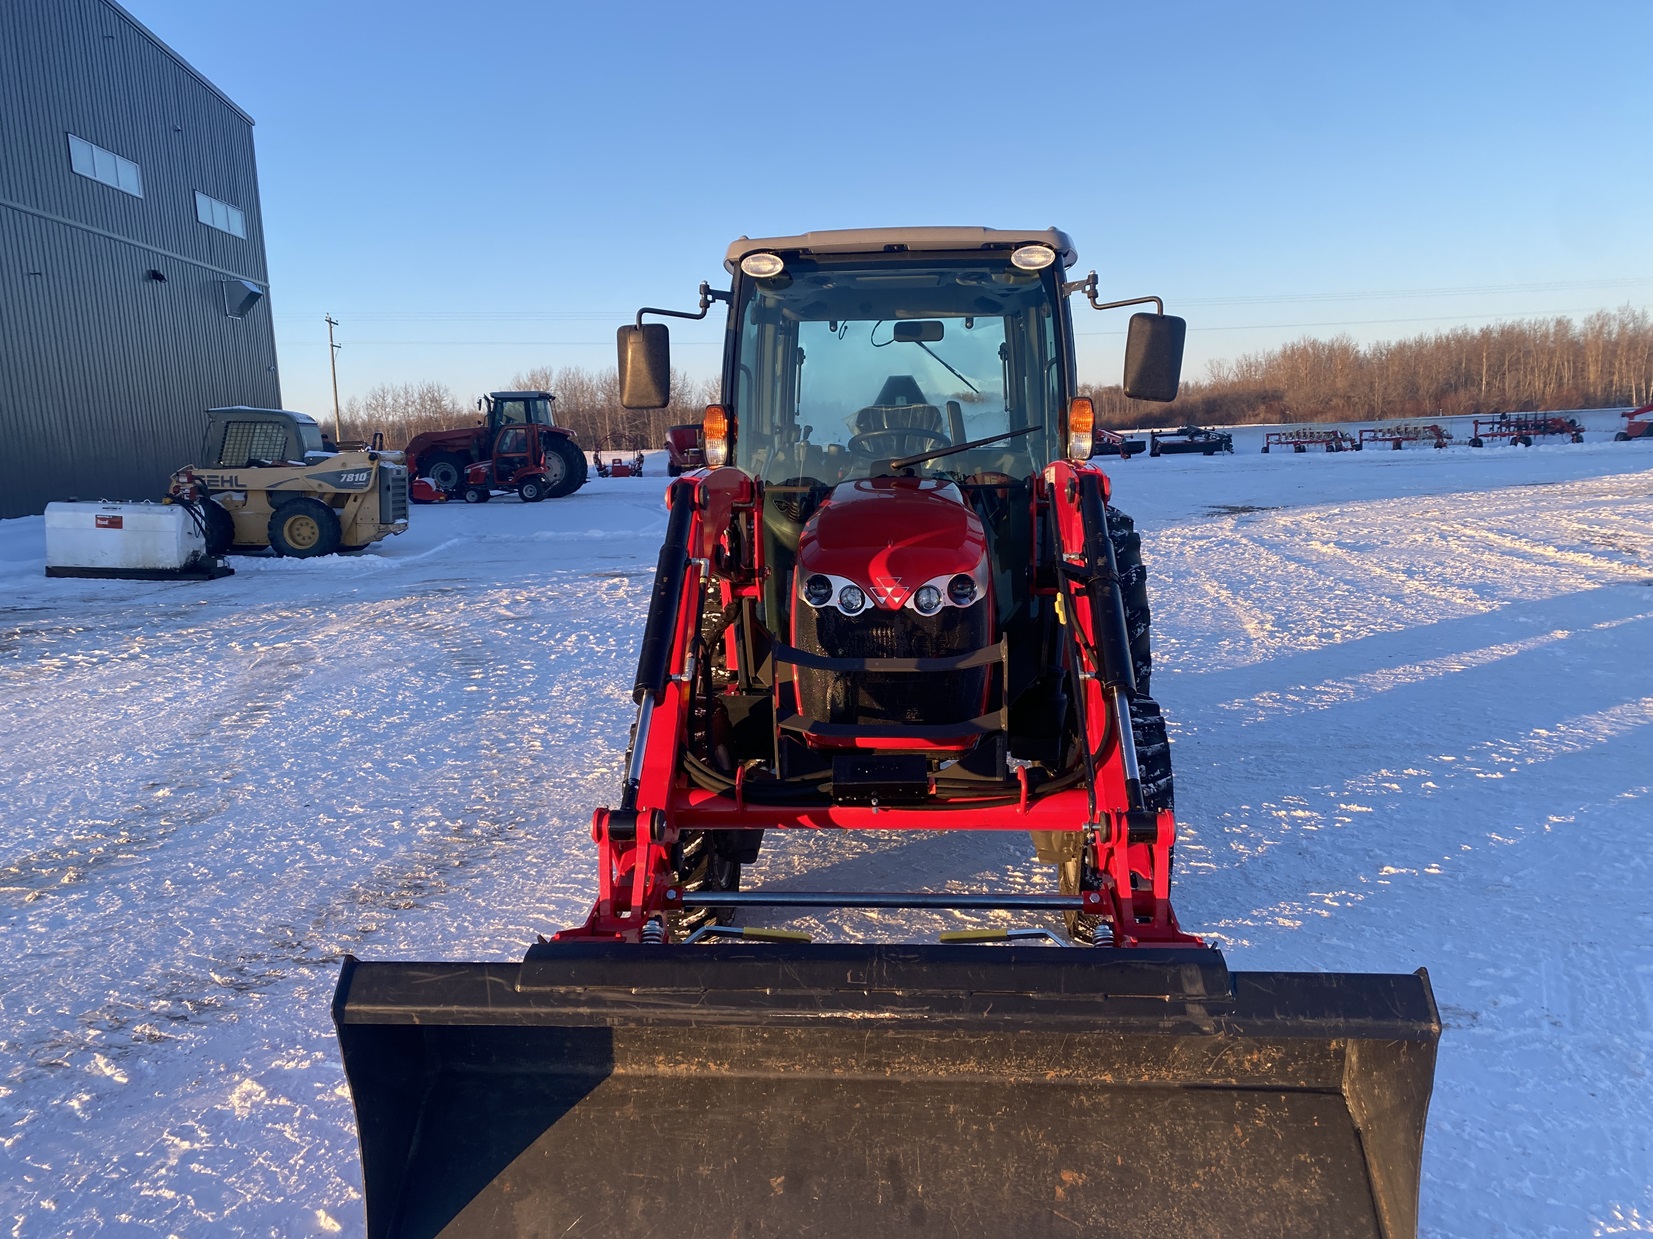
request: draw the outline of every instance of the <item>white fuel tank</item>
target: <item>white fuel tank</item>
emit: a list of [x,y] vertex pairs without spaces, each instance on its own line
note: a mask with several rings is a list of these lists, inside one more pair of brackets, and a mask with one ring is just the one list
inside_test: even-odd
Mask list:
[[208,579],[229,574],[234,571],[206,553],[205,539],[194,513],[182,505],[126,502],[60,502],[48,504],[45,514],[47,576],[82,576],[139,579]]

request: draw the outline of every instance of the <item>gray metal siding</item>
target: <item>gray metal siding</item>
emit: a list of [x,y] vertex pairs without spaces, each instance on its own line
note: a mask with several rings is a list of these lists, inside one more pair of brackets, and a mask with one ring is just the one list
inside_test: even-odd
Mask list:
[[[220,280],[239,276],[268,290],[251,122],[117,6],[101,0],[0,0],[0,518],[27,514],[60,497],[158,497],[170,472],[191,459],[198,448],[208,406],[231,404],[281,405],[268,297],[240,321],[225,316]],[[73,133],[138,163],[145,193],[140,199],[71,171],[66,134]],[[196,189],[241,208],[248,237],[237,238],[197,222]],[[151,268],[166,275],[165,283],[146,278]]]

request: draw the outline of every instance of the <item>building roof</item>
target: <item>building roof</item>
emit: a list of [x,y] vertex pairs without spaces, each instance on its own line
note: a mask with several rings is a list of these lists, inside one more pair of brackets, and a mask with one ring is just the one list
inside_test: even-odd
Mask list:
[[782,237],[760,238],[741,237],[729,246],[724,266],[732,272],[746,255],[760,251],[800,251],[817,254],[878,252],[892,246],[920,252],[933,251],[965,251],[979,249],[1013,249],[1022,244],[1044,244],[1056,251],[1064,266],[1071,267],[1078,259],[1071,237],[1057,229],[1017,231],[970,227],[916,227],[912,228],[827,230]]
[[210,91],[220,100],[250,125],[256,124],[252,118],[211,81],[154,33],[116,0],[103,0],[104,4],[125,20],[143,36]]

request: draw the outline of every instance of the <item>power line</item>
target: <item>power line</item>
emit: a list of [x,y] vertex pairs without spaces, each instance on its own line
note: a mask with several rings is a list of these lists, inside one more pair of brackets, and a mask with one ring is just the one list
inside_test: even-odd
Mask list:
[[[1598,312],[1601,306],[1568,309],[1481,315],[1468,314],[1270,323],[1205,325],[1189,323],[1189,334],[1340,327],[1362,325],[1388,325],[1431,322],[1453,322],[1466,324],[1470,322],[1549,318]],[[555,348],[612,347],[613,339],[565,341],[550,340],[372,339],[352,341],[356,346],[454,348],[484,347]],[[722,350],[722,340],[674,340],[674,347]],[[1088,338],[1125,336],[1126,330],[1075,331],[1076,336]],[[288,348],[323,347],[322,342],[309,340],[284,340],[277,344]]]
[[[1292,293],[1215,297],[1178,297],[1175,303],[1181,306],[1221,306],[1287,304],[1417,298],[1629,288],[1653,285],[1653,276],[1589,281],[1566,281],[1448,286],[1403,289]],[[572,310],[470,311],[407,311],[350,313],[349,317],[358,322],[579,322],[584,321],[623,322],[632,318],[635,310]],[[310,321],[310,315],[277,315],[276,322]],[[1424,319],[1357,320],[1362,321],[1429,321]]]

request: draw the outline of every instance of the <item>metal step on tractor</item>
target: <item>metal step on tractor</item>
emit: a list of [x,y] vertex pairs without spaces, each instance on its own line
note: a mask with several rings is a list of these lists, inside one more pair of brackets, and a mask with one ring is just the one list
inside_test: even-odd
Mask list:
[[[506,1235],[1325,1236],[1402,1239],[1415,1235],[1422,1140],[1440,1025],[1427,976],[1236,971],[1172,911],[1175,799],[1165,720],[1151,690],[1150,608],[1140,538],[1093,453],[1094,407],[1077,393],[1072,299],[1101,310],[1153,302],[1129,320],[1123,392],[1162,403],[1176,396],[1185,326],[1150,297],[1104,303],[1064,232],[915,227],[738,240],[727,252],[728,289],[702,287],[698,312],[645,310],[618,334],[621,401],[628,409],[666,406],[670,373],[668,329],[644,315],[699,318],[727,306],[722,398],[703,418],[704,464],[669,483],[667,523],[632,688],[638,714],[613,802],[593,812],[597,897],[587,917],[504,963],[345,961],[333,1007],[360,1138],[370,1237]],[[971,888],[940,871],[920,889],[769,886],[742,882],[766,846],[798,857],[835,831],[910,832],[916,845],[932,832],[1012,832],[1053,871],[1044,890]],[[814,941],[795,919],[875,908],[878,940]],[[938,935],[935,913],[976,916]]]
[[554,396],[545,391],[491,392],[477,402],[484,415],[474,426],[422,433],[411,439],[404,450],[414,478],[426,479],[438,492],[474,503],[486,502],[493,494],[515,492],[527,503],[568,496],[586,482],[590,467],[571,429],[556,425],[553,414]]
[[327,446],[316,420],[303,413],[236,406],[208,410],[208,423],[198,461],[173,474],[167,499],[191,506],[199,515],[209,556],[270,550],[281,556],[306,558],[359,549],[408,528],[409,476],[400,453],[362,446],[341,449]]

